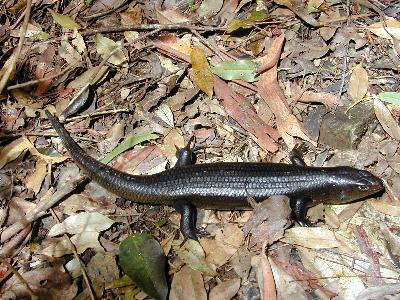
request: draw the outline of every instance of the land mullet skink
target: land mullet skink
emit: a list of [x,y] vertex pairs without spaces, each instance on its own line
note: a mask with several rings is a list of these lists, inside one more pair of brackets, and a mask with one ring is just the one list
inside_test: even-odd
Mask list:
[[295,218],[300,225],[307,225],[306,216],[306,209],[319,203],[341,204],[361,199],[376,193],[383,189],[383,184],[381,180],[367,171],[348,167],[334,167],[330,168],[316,167],[307,167],[300,156],[293,155],[291,159],[293,164],[269,163],[230,163],[226,162],[202,164],[192,164],[191,152],[188,146],[180,150],[176,166],[157,174],[151,175],[134,176],[114,169],[92,158],[74,141],[58,119],[46,111],[49,120],[77,165],[91,178],[110,191],[117,195],[137,203],[173,206],[181,215],[181,231],[185,237],[195,239],[200,233],[196,228],[196,208],[201,208],[225,210],[245,210],[252,209],[246,197],[251,196],[255,201],[260,202],[273,195],[285,195],[289,197],[292,210]]

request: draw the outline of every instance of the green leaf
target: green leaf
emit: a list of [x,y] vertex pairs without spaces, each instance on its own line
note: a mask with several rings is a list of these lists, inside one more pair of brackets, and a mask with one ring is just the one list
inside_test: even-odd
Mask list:
[[250,27],[254,23],[263,21],[269,18],[269,16],[268,12],[264,10],[259,10],[261,11],[253,11],[244,19],[245,20],[235,19],[230,23],[228,27],[227,32],[230,33],[240,28],[246,28]]
[[71,29],[80,29],[81,27],[80,25],[73,20],[68,16],[61,14],[60,14],[56,12],[51,9],[49,9],[49,11],[51,14],[55,22],[60,25],[64,28]]
[[159,243],[149,235],[144,233],[136,233],[123,241],[120,246],[119,263],[123,270],[145,293],[154,298],[163,300],[167,298],[168,290],[166,275],[166,257]]
[[226,32],[231,33],[241,28],[246,28],[248,26],[248,22],[245,20],[233,20],[229,25]]
[[380,100],[396,105],[400,105],[400,92],[382,92],[377,95]]
[[248,22],[248,23],[253,22],[261,22],[269,18],[270,15],[269,14],[266,10],[262,10],[258,11],[252,11],[248,16],[246,19]]
[[[97,33],[94,38],[94,40],[96,44],[96,49],[103,59],[104,59],[109,56],[109,54],[117,48],[120,47],[120,43],[118,43],[102,35]],[[122,48],[117,50],[116,51],[116,52],[107,59],[108,62],[114,65],[118,66],[127,67],[128,65],[127,57],[125,54],[124,49],[126,52],[126,49]]]
[[158,228],[160,228],[166,225],[167,223],[167,219],[163,218],[159,220],[155,223],[155,226]]
[[247,82],[253,82],[258,80],[258,75],[256,71],[255,65],[252,60],[248,59],[241,59],[243,60],[231,61],[223,61],[219,63],[210,70],[217,75],[226,80],[234,80],[239,79],[243,80]]
[[153,140],[158,138],[157,134],[150,133],[147,133],[143,134],[137,134],[133,136],[129,137],[121,144],[108,154],[101,160],[102,163],[107,164],[111,161],[117,156],[122,153],[136,145],[146,141]]

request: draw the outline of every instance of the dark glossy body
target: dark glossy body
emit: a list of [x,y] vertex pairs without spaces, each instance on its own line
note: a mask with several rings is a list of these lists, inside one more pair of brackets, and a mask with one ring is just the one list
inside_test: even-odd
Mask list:
[[70,136],[58,120],[48,113],[48,117],[74,160],[89,177],[117,195],[139,203],[166,205],[174,205],[183,215],[185,209],[193,210],[194,207],[204,208],[241,210],[251,208],[247,200],[248,194],[258,202],[274,195],[287,195],[291,200],[291,205],[297,220],[304,225],[306,208],[321,202],[328,203],[345,203],[366,197],[377,192],[383,188],[381,180],[368,172],[348,167],[318,168],[304,166],[302,160],[297,157],[293,160],[297,165],[262,163],[218,163],[191,165],[187,154],[182,156],[178,162],[178,166],[154,175],[142,176],[134,176],[116,170],[107,166],[92,158],[83,151]]

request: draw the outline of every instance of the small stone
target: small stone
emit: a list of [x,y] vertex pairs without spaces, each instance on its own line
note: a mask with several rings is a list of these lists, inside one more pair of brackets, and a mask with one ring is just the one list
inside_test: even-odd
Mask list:
[[374,111],[371,103],[360,103],[353,108],[346,114],[346,108],[342,107],[338,107],[336,111],[328,114],[323,118],[321,125],[319,142],[336,149],[355,149],[364,133],[365,133],[369,125],[375,117]]

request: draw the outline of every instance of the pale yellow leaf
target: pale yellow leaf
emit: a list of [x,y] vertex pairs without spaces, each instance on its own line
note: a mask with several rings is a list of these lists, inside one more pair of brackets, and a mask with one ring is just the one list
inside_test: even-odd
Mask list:
[[45,177],[47,173],[47,164],[45,160],[41,159],[37,161],[35,170],[31,175],[27,177],[26,187],[32,189],[36,195],[40,190],[40,188]]
[[368,29],[375,34],[380,37],[388,39],[392,39],[392,35],[395,39],[400,40],[400,21],[396,20],[385,20],[386,28],[383,22],[379,22],[372,24],[366,28]]
[[338,247],[340,244],[336,238],[334,232],[322,227],[295,227],[290,229],[286,230],[284,238],[280,240],[290,244],[298,245],[309,248],[317,249]]
[[102,66],[101,68],[95,67],[91,68],[87,70],[83,73],[75,78],[75,79],[68,83],[67,87],[70,88],[78,90],[82,89],[82,88],[88,84],[92,84],[93,85],[104,79],[108,74],[108,71],[109,67],[107,66]]
[[374,209],[384,214],[397,217],[400,217],[400,211],[399,206],[397,202],[391,202],[379,200],[380,201],[372,201],[370,202]]
[[74,37],[71,42],[75,47],[80,54],[83,54],[87,49],[86,50],[86,45],[82,36],[77,30],[74,30]]
[[391,137],[400,141],[400,127],[390,112],[383,102],[376,98],[374,100],[374,108],[376,116],[383,128]]
[[361,99],[366,95],[368,88],[368,76],[367,71],[363,68],[361,64],[359,64],[354,67],[350,78],[348,90],[348,93],[353,100],[357,101]]
[[118,48],[120,47],[120,43],[118,43],[100,34],[96,34],[94,38],[94,40],[96,44],[96,49],[103,59],[104,59],[109,56],[111,52],[115,51],[107,60],[108,62],[117,66],[127,67],[128,66],[128,62],[126,54],[125,55],[126,49],[124,48]]
[[66,41],[61,41],[58,51],[60,57],[65,59],[69,65],[74,65],[82,61],[82,58],[80,54],[76,51],[74,47],[73,47]]
[[211,72],[209,64],[206,56],[202,49],[198,48],[199,47],[194,47],[191,52],[190,57],[193,70],[194,84],[199,88],[211,98],[213,93],[214,83],[214,76]]
[[3,148],[0,153],[0,169],[4,167],[4,165],[11,161],[15,160],[18,156],[29,148],[29,144],[26,143],[26,137],[22,137],[15,140]]

